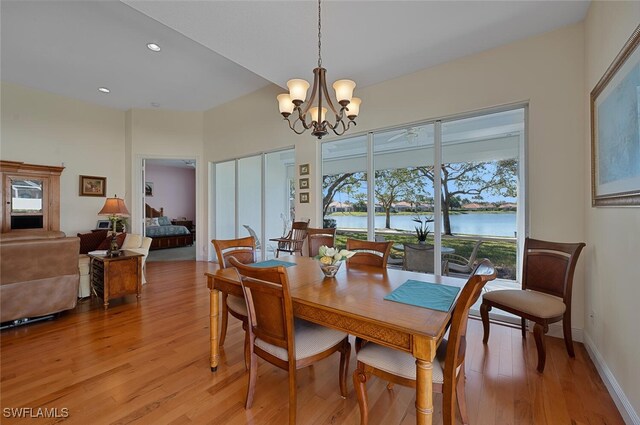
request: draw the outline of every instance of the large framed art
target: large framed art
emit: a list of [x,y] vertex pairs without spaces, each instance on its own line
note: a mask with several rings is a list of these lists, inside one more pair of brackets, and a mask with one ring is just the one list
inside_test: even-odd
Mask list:
[[640,27],[639,25],[590,94],[591,115],[591,158],[592,206],[640,206],[640,48]]

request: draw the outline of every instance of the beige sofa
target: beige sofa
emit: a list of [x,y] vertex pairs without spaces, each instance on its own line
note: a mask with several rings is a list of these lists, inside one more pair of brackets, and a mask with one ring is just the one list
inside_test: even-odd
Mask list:
[[8,233],[0,234],[0,322],[4,322],[47,315],[74,308],[76,306],[79,282],[78,260],[79,242],[78,237],[66,237],[63,232],[34,231],[16,231]]

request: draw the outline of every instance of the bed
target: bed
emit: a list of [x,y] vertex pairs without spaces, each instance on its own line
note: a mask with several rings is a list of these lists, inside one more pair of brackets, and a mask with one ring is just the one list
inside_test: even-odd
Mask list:
[[150,250],[188,246],[193,245],[193,236],[190,230],[183,226],[172,225],[170,220],[163,215],[163,208],[155,209],[147,204],[145,204],[145,215],[147,222],[145,226],[145,235],[152,238]]

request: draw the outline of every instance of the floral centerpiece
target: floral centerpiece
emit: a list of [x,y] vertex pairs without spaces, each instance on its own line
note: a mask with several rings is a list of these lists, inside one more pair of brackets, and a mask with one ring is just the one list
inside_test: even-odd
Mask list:
[[345,249],[341,250],[323,245],[319,247],[319,254],[315,258],[319,260],[321,269],[326,277],[334,277],[338,271],[344,259],[351,257],[356,253]]

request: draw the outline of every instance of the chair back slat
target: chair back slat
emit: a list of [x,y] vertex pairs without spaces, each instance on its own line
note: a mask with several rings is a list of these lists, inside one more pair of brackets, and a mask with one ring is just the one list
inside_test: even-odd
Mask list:
[[357,252],[348,260],[349,264],[357,264],[374,266],[375,267],[386,268],[391,248],[393,242],[375,242],[352,239],[347,239],[347,250]]
[[581,243],[557,243],[527,238],[525,241],[523,267],[522,288],[545,293],[562,298],[566,302],[571,299],[573,276],[579,255],[585,244]]
[[334,228],[319,229],[313,228],[307,228],[308,240],[308,253],[310,257],[318,256],[318,251],[320,246],[335,247],[335,237],[336,229]]
[[229,257],[235,257],[240,262],[244,264],[255,263],[256,251],[255,238],[250,236],[244,238],[225,240],[212,240],[211,242],[214,246],[220,267],[221,268],[227,268],[229,265]]

